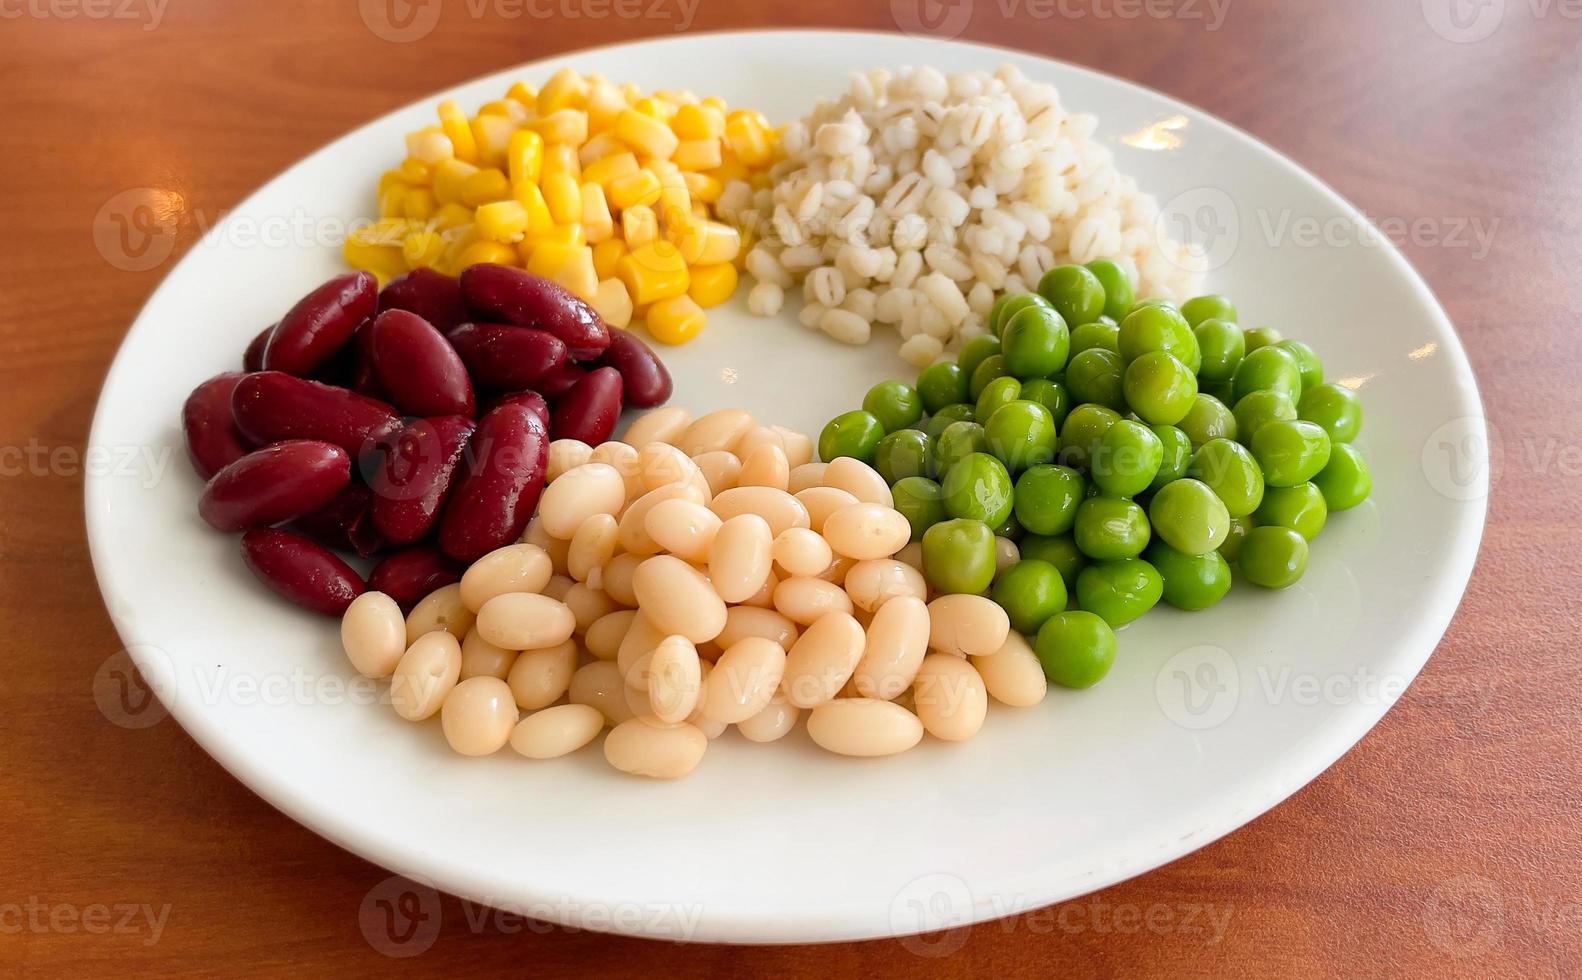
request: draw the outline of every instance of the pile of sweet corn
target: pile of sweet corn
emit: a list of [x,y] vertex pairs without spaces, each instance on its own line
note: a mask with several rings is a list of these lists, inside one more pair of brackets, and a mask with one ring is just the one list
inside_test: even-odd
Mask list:
[[720,304],[735,291],[743,246],[740,230],[719,220],[714,205],[733,181],[764,188],[778,149],[776,134],[762,114],[683,91],[660,91],[646,97],[635,85],[617,85],[597,74],[584,76],[564,67],[537,90],[521,82],[469,119],[453,100],[438,106],[439,124],[407,134],[405,160],[378,180],[379,220],[350,234],[342,250],[349,264],[386,280],[422,266],[453,275],[475,262],[512,265],[552,280],[589,302],[610,325],[623,327],[642,317],[654,339],[675,345],[694,338],[705,324],[704,308]]

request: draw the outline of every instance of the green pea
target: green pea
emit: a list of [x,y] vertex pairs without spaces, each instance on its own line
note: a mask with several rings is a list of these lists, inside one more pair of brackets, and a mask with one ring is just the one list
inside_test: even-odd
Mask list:
[[1188,555],[1171,547],[1165,542],[1156,540],[1147,549],[1146,558],[1157,570],[1163,581],[1162,598],[1167,603],[1182,610],[1201,610],[1216,604],[1226,595],[1232,583],[1232,574],[1228,563],[1221,550],[1201,555]]
[[1325,467],[1331,455],[1331,445],[1327,432],[1315,423],[1297,420],[1279,420],[1266,423],[1254,434],[1249,447],[1263,472],[1266,484],[1272,487],[1288,487],[1309,481]]
[[1037,632],[1034,648],[1048,681],[1065,687],[1081,689],[1093,686],[1107,674],[1114,662],[1117,644],[1113,629],[1097,615],[1083,611],[1066,611],[1050,617]]
[[1021,383],[1013,377],[1003,376],[994,378],[978,393],[975,409],[976,418],[986,424],[993,416],[998,409],[1020,399]]
[[831,420],[821,432],[818,445],[821,458],[827,462],[841,456],[850,456],[871,464],[878,444],[885,434],[882,426],[877,418],[869,412],[860,410],[844,413]]
[[970,454],[986,452],[988,448],[987,436],[982,426],[974,422],[955,422],[946,427],[934,444],[934,472],[941,480],[957,462]]
[[1295,357],[1288,351],[1277,346],[1265,346],[1248,353],[1238,366],[1233,377],[1233,393],[1238,400],[1253,391],[1270,390],[1283,393],[1295,404],[1301,393],[1301,372]]
[[1104,313],[1107,298],[1103,284],[1091,270],[1081,265],[1066,265],[1051,269],[1042,276],[1036,290],[1048,301],[1067,323],[1083,323],[1092,321]]
[[1034,534],[1025,535],[1019,545],[1021,559],[1026,560],[1038,560],[1047,562],[1055,567],[1060,573],[1069,590],[1074,587],[1077,576],[1089,561],[1077,546],[1073,535],[1069,532],[1055,536],[1045,536]]
[[1142,507],[1131,500],[1106,496],[1088,497],[1079,507],[1074,525],[1075,540],[1082,552],[1091,558],[1102,561],[1136,557],[1145,549],[1150,536],[1150,527],[1148,518]]
[[1065,366],[1070,348],[1070,339],[1066,322],[1057,311],[1037,306],[1027,306],[1011,315],[1004,323],[1001,336],[1002,354],[1007,371],[1018,379],[1046,378],[1056,374]]
[[1157,475],[1163,461],[1164,449],[1162,441],[1150,428],[1130,420],[1122,419],[1110,427],[1103,437],[1091,464],[1092,479],[1104,493],[1119,497],[1132,497],[1148,489]]
[[937,440],[946,428],[951,424],[958,421],[976,421],[974,406],[968,403],[958,403],[944,406],[926,420],[923,430],[931,439]]
[[1322,493],[1328,509],[1332,511],[1342,511],[1356,506],[1364,501],[1371,491],[1371,475],[1362,454],[1349,444],[1340,443],[1333,445],[1329,462],[1312,480]]
[[1121,357],[1128,363],[1151,351],[1163,351],[1174,356],[1195,373],[1201,362],[1201,353],[1190,326],[1180,312],[1168,305],[1149,305],[1136,308],[1120,323],[1118,339]]
[[1127,403],[1138,415],[1151,424],[1177,424],[1187,415],[1197,395],[1196,376],[1177,358],[1162,351],[1152,351],[1139,356],[1126,367],[1123,386]]
[[1297,417],[1321,425],[1328,433],[1334,443],[1349,443],[1359,434],[1362,424],[1362,406],[1360,398],[1353,390],[1334,383],[1323,383],[1309,388],[1304,391],[1297,405]]
[[893,507],[909,521],[912,542],[921,541],[928,528],[947,519],[940,485],[934,481],[925,477],[915,476],[901,479],[892,487]]
[[1099,316],[1094,322],[1109,327],[1118,328],[1118,320],[1110,315],[1107,314]]
[[1322,384],[1324,380],[1324,371],[1322,361],[1311,347],[1303,342],[1294,340],[1281,340],[1272,346],[1285,350],[1292,355],[1298,365],[1303,390]]
[[933,415],[947,405],[965,402],[968,398],[969,373],[956,363],[938,362],[924,369],[918,377],[917,389],[925,410]]
[[1233,411],[1236,423],[1238,441],[1248,445],[1259,428],[1272,421],[1293,420],[1298,417],[1298,410],[1289,396],[1282,391],[1252,391],[1236,402]]
[[1072,529],[1078,507],[1086,495],[1086,482],[1080,473],[1070,467],[1048,464],[1030,466],[1017,480],[1014,489],[1014,514],[1024,528],[1036,535],[1050,536],[1064,534]]
[[1025,531],[1014,513],[1014,501],[1013,504],[1013,511],[1002,524],[993,529],[997,538],[1005,538],[1013,542],[1019,542],[1025,534]]
[[1236,308],[1229,298],[1221,295],[1211,294],[1191,298],[1181,306],[1181,312],[1191,326],[1196,327],[1206,320],[1217,319],[1235,323],[1237,319]]
[[1071,406],[1069,394],[1063,384],[1045,379],[1035,379],[1021,383],[1020,398],[1040,403],[1050,412],[1057,428],[1063,425]]
[[864,397],[862,408],[877,418],[887,434],[907,428],[920,420],[924,414],[922,400],[918,390],[896,379],[877,383]]
[[969,379],[984,360],[1001,353],[1000,339],[996,335],[986,333],[970,340],[964,344],[957,358],[957,362],[965,375]]
[[1060,432],[1059,445],[1059,458],[1062,463],[1080,469],[1087,469],[1103,437],[1110,427],[1121,419],[1116,411],[1100,405],[1090,404],[1078,404],[1069,414]]
[[1171,300],[1165,297],[1155,297],[1137,299],[1129,312],[1134,312],[1135,310],[1147,307],[1164,307],[1179,312],[1178,306]]
[[1040,307],[1053,310],[1048,301],[1034,291],[1020,293],[1004,293],[995,300],[988,315],[987,324],[989,331],[997,337],[1001,336],[1005,325],[1014,314],[1030,307]]
[[1193,456],[1186,472],[1188,476],[1208,486],[1221,501],[1232,518],[1253,514],[1265,496],[1265,484],[1263,474],[1249,451],[1239,444],[1220,437],[1204,443]]
[[1097,348],[1110,350],[1119,353],[1119,330],[1118,326],[1100,321],[1095,321],[1077,326],[1071,330],[1069,340],[1069,356],[1073,357],[1085,350]]
[[1245,330],[1244,334],[1245,340],[1245,350],[1249,353],[1262,347],[1276,344],[1282,340],[1283,336],[1277,329],[1265,326]]
[[1154,533],[1172,547],[1187,554],[1197,555],[1216,550],[1228,534],[1230,516],[1225,505],[1211,488],[1202,482],[1191,478],[1185,478],[1173,482],[1160,489],[1150,502],[1148,514]]
[[950,519],[934,524],[926,530],[922,538],[923,571],[928,582],[938,593],[950,593],[980,594],[990,587],[995,571],[995,536],[989,526],[979,521],[964,519]]
[[1225,540],[1217,551],[1228,562],[1236,562],[1243,542],[1247,534],[1255,525],[1250,515],[1238,517],[1232,516],[1230,523],[1230,528]]
[[1221,319],[1208,319],[1197,324],[1194,329],[1194,336],[1198,343],[1202,359],[1198,374],[1200,382],[1216,383],[1229,381],[1233,378],[1235,370],[1246,353],[1244,332],[1232,321]]
[[1314,483],[1308,482],[1292,487],[1273,487],[1268,489],[1261,504],[1253,516],[1259,525],[1274,525],[1293,529],[1310,541],[1319,534],[1327,520],[1327,504],[1321,491]]
[[1105,300],[1103,314],[1117,322],[1129,312],[1135,300],[1134,290],[1131,280],[1123,268],[1112,260],[1100,258],[1086,263],[1086,268],[1097,277],[1105,293]]
[[1104,561],[1089,565],[1079,573],[1075,590],[1082,609],[1098,615],[1113,629],[1136,620],[1156,605],[1162,595],[1162,580],[1158,571],[1149,563],[1138,557],[1114,561]]
[[1306,568],[1309,550],[1306,538],[1291,528],[1275,526],[1258,526],[1249,531],[1242,542],[1238,558],[1238,565],[1249,582],[1269,589],[1284,589],[1300,579]]
[[971,400],[976,401],[990,383],[997,379],[1008,376],[1004,361],[1003,354],[994,354],[981,361],[973,371],[969,382],[968,393]]
[[933,442],[924,431],[909,428],[889,433],[881,440],[876,448],[873,465],[888,485],[908,477],[932,475],[932,462]]
[[1194,400],[1190,409],[1177,425],[1188,437],[1194,449],[1214,439],[1235,439],[1238,431],[1235,417],[1231,409],[1215,397],[1200,392]]
[[1203,383],[1200,375],[1200,391],[1213,397],[1228,406],[1233,406],[1237,401],[1234,396],[1234,390],[1233,383],[1228,380],[1220,382]]
[[972,453],[963,457],[942,474],[941,483],[946,512],[952,517],[980,521],[992,528],[1002,524],[1012,514],[1014,489],[1010,474],[999,460],[987,453]]
[[1025,400],[1015,400],[995,410],[985,426],[990,452],[1002,461],[1011,473],[1019,473],[1031,466],[1049,462],[1054,459],[1058,445],[1058,430],[1053,417],[1047,408],[1036,402]]
[[1192,455],[1192,448],[1189,437],[1177,427],[1165,425],[1154,425],[1149,428],[1160,440],[1162,445],[1162,456],[1159,470],[1148,489],[1155,491],[1185,475]]
[[1118,412],[1126,408],[1123,380],[1125,366],[1120,355],[1101,348],[1091,348],[1072,358],[1067,367],[1064,382],[1074,401],[1079,404],[1086,403],[1098,404]]
[[1034,559],[1018,561],[999,575],[993,584],[991,598],[1006,611],[1013,629],[1031,636],[1052,616],[1063,611],[1067,602],[1067,589],[1059,571],[1050,563]]

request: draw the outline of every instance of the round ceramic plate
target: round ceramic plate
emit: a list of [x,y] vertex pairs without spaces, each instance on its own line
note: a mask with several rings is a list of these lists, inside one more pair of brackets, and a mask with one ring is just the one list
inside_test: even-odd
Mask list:
[[[174,268],[132,327],[104,386],[91,443],[147,464],[108,468],[87,482],[86,507],[93,558],[107,606],[126,645],[177,720],[230,772],[297,821],[378,864],[471,900],[577,926],[673,938],[742,942],[839,940],[920,932],[991,918],[1077,896],[1166,863],[1248,822],[1312,779],[1369,731],[1428,658],[1462,596],[1481,534],[1485,482],[1476,451],[1485,433],[1473,378],[1449,321],[1419,278],[1351,206],[1291,162],[1201,111],[1114,78],[1007,50],[881,34],[776,32],[678,37],[562,56],[437,93],[346,136],[299,163],[241,204]],[[675,783],[633,779],[609,769],[595,746],[553,763],[453,755],[436,726],[404,723],[346,665],[334,623],[287,606],[250,578],[233,537],[214,533],[194,513],[201,483],[182,458],[178,411],[187,392],[206,377],[236,368],[243,345],[308,289],[342,270],[336,228],[367,211],[377,173],[400,159],[403,133],[428,123],[440,97],[472,107],[500,96],[515,78],[539,83],[562,63],[653,88],[689,87],[788,120],[842,89],[849,69],[926,63],[946,71],[990,69],[1006,61],[1059,88],[1066,106],[1099,116],[1098,135],[1128,172],[1163,202],[1172,231],[1204,245],[1213,266],[1207,285],[1235,297],[1244,318],[1311,342],[1333,378],[1360,391],[1368,417],[1360,445],[1373,466],[1375,493],[1361,508],[1332,516],[1297,587],[1275,594],[1241,584],[1214,610],[1192,614],[1162,608],[1125,630],[1111,675],[1091,691],[1055,690],[1034,709],[994,708],[979,737],[960,745],[930,739],[902,757],[872,762],[823,754],[802,733],[769,747],[725,735],[691,777]],[[812,433],[885,377],[910,375],[887,331],[866,348],[847,348],[800,327],[792,311],[766,321],[746,314],[743,289],[692,345],[662,352],[676,379],[675,401],[699,412],[732,405]]]

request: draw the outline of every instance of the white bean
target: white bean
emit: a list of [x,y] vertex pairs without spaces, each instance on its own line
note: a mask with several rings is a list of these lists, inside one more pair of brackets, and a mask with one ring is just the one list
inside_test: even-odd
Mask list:
[[587,519],[578,529],[569,543],[567,554],[567,569],[570,576],[577,581],[586,583],[595,588],[602,588],[602,573],[604,567],[614,555],[618,544],[618,520],[613,514],[595,514]]
[[778,643],[758,637],[747,637],[726,649],[710,673],[702,710],[703,718],[725,723],[737,723],[756,715],[766,707],[777,690],[785,671],[786,653]]
[[808,512],[801,502],[786,492],[772,487],[758,486],[739,486],[717,495],[709,504],[710,508],[724,520],[746,513],[756,514],[769,523],[772,538],[790,527],[809,527]]
[[850,493],[838,488],[817,486],[801,490],[795,494],[796,499],[803,504],[809,515],[809,526],[812,530],[822,533],[829,517],[837,511],[861,502]]
[[866,464],[854,458],[842,456],[830,462],[824,472],[824,486],[846,490],[861,501],[893,508],[894,500],[889,487],[877,472]]
[[852,673],[852,684],[857,693],[865,697],[891,701],[910,687],[927,652],[931,625],[927,608],[921,599],[913,596],[898,596],[879,607],[867,628],[864,655]]
[[461,600],[466,607],[476,613],[494,596],[512,593],[541,593],[554,573],[552,560],[544,550],[533,544],[518,543],[497,549],[476,560],[463,574],[459,586]]
[[889,506],[871,503],[859,503],[837,510],[830,514],[824,525],[823,534],[835,552],[858,561],[889,557],[906,545],[911,537],[911,528],[907,518]]
[[1023,636],[1014,630],[1009,632],[1005,642],[998,651],[988,657],[971,657],[971,662],[983,679],[989,695],[1002,703],[1014,707],[1025,707],[1040,703],[1047,694],[1047,680],[1035,652]]
[[446,696],[441,712],[442,729],[447,740],[456,752],[470,756],[482,756],[494,753],[506,744],[518,720],[518,712],[509,688],[504,681],[491,675],[463,680]]
[[411,646],[420,636],[433,631],[447,631],[459,641],[473,625],[476,614],[462,602],[460,584],[453,583],[434,591],[416,604],[405,620],[407,647]]
[[604,661],[596,661],[584,665],[575,672],[568,690],[568,698],[571,703],[587,705],[597,709],[610,724],[617,724],[634,716],[625,701],[625,686],[616,663]]
[[576,621],[570,609],[563,603],[548,596],[530,593],[509,593],[494,597],[484,604],[477,617],[478,633],[488,642],[507,649],[524,650],[552,647],[570,638],[575,631]]
[[517,705],[525,710],[534,710],[552,704],[565,694],[577,669],[579,650],[575,640],[568,640],[553,647],[524,651],[513,663],[505,679]]
[[458,681],[461,662],[460,644],[451,633],[441,630],[423,634],[406,650],[392,674],[390,694],[392,706],[401,717],[413,721],[425,720],[439,710],[445,698]]
[[604,754],[610,764],[623,772],[656,778],[678,778],[691,772],[702,759],[708,744],[706,736],[696,727],[685,723],[667,725],[651,719],[633,718],[615,726],[604,740]]
[[591,742],[604,726],[604,717],[597,708],[582,704],[564,704],[543,709],[522,718],[511,732],[509,743],[514,750],[523,756],[534,759],[550,759],[566,755],[579,749]]
[[618,514],[626,499],[625,481],[618,470],[606,463],[589,462],[568,471],[544,488],[539,502],[537,514],[546,532],[556,539],[569,540],[587,518],[599,513]]
[[682,635],[695,644],[713,640],[723,628],[726,616],[725,602],[706,578],[688,563],[670,555],[656,555],[643,562],[636,570],[632,584],[639,607],[654,627],[667,634]]
[[675,444],[684,454],[695,457],[701,454],[719,451],[729,451],[755,424],[751,413],[738,409],[722,409],[700,416],[691,423]]
[[710,547],[722,523],[717,515],[702,504],[691,500],[677,498],[662,501],[649,510],[644,520],[645,530],[660,548],[688,562],[701,562],[708,558]]
[[726,625],[714,642],[725,650],[748,637],[759,637],[773,641],[788,650],[800,634],[795,624],[777,611],[744,605],[732,606],[728,611]]
[[995,653],[1004,643],[1009,631],[1009,619],[1004,609],[985,596],[953,594],[936,598],[928,607],[931,623],[930,646],[937,650],[958,655],[985,656]]
[[922,600],[927,598],[927,584],[921,572],[912,566],[891,557],[858,562],[848,570],[843,584],[849,596],[858,608],[874,613],[889,600],[899,596],[910,596]]
[[836,611],[827,614],[807,628],[789,650],[782,688],[790,702],[799,707],[812,707],[834,698],[861,659],[864,650],[865,638],[861,625],[850,614]]
[[609,613],[594,622],[585,632],[583,639],[584,645],[591,655],[600,660],[611,661],[615,660],[620,646],[638,613],[634,610],[624,609]]
[[653,715],[668,723],[684,721],[693,713],[703,693],[701,662],[694,645],[683,636],[669,636],[656,647],[649,661],[647,692]]
[[789,528],[775,538],[771,552],[774,561],[791,576],[815,577],[828,568],[834,557],[832,550],[824,538],[810,528]]
[[622,441],[639,449],[651,442],[656,441],[673,444],[680,438],[692,421],[691,413],[686,408],[671,405],[653,409],[633,421],[622,437]]
[[863,698],[831,700],[814,708],[808,719],[808,733],[815,743],[829,751],[849,756],[874,757],[896,754],[914,747],[921,739],[924,729],[918,718],[904,708],[892,702]]
[[343,648],[352,666],[365,677],[384,678],[391,675],[407,647],[405,620],[396,601],[385,593],[369,591],[358,596],[347,608],[340,625]]
[[727,451],[705,452],[693,458],[708,485],[712,497],[737,486],[742,468],[742,461],[733,454]]
[[986,717],[987,697],[984,681],[968,660],[949,653],[933,653],[925,657],[914,682],[914,704],[917,715],[926,730],[935,737],[950,741],[960,741],[978,733]]
[[723,522],[709,548],[709,573],[714,592],[725,602],[742,602],[749,599],[762,588],[771,571],[771,553],[773,538],[770,523],[755,513],[740,513]]
[[499,647],[483,639],[476,627],[468,632],[461,645],[462,658],[459,679],[465,680],[475,676],[494,676],[504,680],[518,656],[519,651]]
[[773,598],[775,609],[799,625],[810,625],[828,613],[838,611],[849,615],[853,610],[851,600],[839,585],[820,578],[795,577],[783,580],[776,588]]
[[741,735],[751,741],[762,743],[772,742],[790,733],[801,713],[800,709],[786,701],[784,697],[777,694],[761,711],[749,718],[737,723],[737,729]]

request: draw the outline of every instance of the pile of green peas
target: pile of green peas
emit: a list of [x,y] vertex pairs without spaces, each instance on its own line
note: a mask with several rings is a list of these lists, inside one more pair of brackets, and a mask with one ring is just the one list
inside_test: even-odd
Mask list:
[[[1228,593],[1234,565],[1252,585],[1281,590],[1301,579],[1310,545],[1331,512],[1357,507],[1372,490],[1368,466],[1352,444],[1362,425],[1362,406],[1354,390],[1324,380],[1324,366],[1312,348],[1269,327],[1242,328],[1229,298],[1205,294],[1177,306],[1159,299],[1136,300],[1126,272],[1111,260],[1052,268],[1033,292],[999,296],[988,315],[988,331],[965,344],[954,362],[933,363],[912,384],[886,380],[868,391],[861,408],[830,420],[818,439],[821,459],[855,456],[883,476],[922,549],[923,574],[937,593],[988,594],[1005,609],[1014,628],[1029,636],[1051,682],[1079,689],[1102,680],[1116,657],[1115,631],[1162,602],[1183,610],[1208,609]],[[996,537],[1017,542],[1020,560],[996,572]]]

